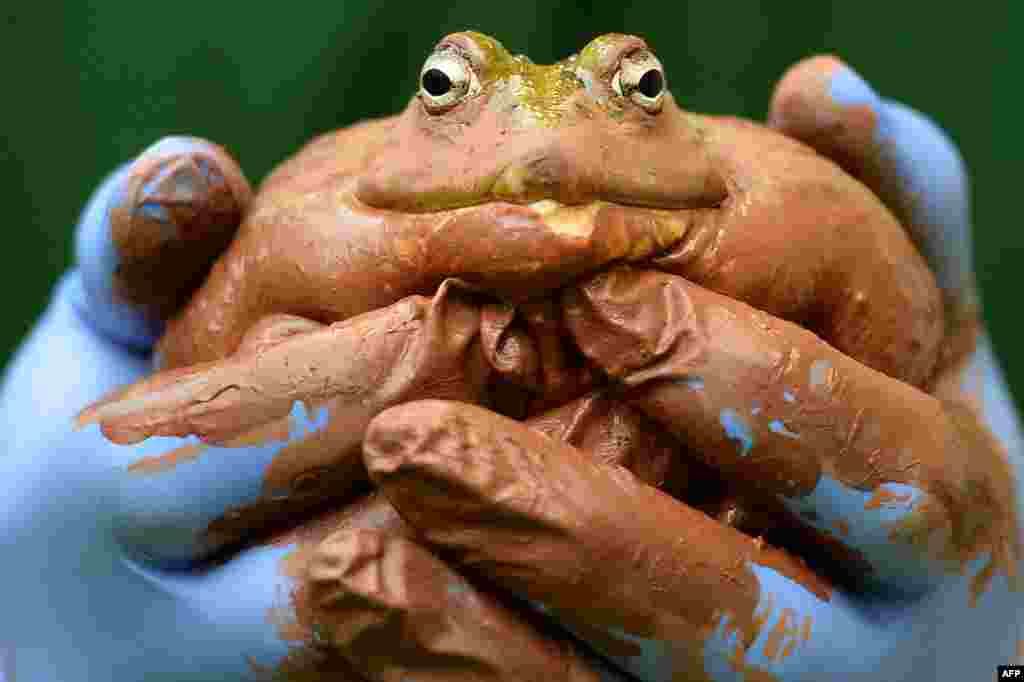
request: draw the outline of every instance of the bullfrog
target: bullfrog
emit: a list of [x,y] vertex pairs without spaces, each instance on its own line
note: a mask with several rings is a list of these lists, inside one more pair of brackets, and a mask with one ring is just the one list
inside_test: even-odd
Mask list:
[[[872,192],[830,160],[803,144],[765,126],[739,118],[694,114],[680,107],[669,90],[666,70],[643,38],[619,34],[602,35],[559,63],[544,66],[507,51],[497,40],[473,31],[444,36],[421,67],[419,90],[400,114],[359,123],[318,137],[269,175],[246,208],[229,247],[217,258],[201,287],[170,320],[157,348],[162,368],[174,368],[225,357],[237,350],[245,333],[262,320],[282,314],[329,324],[389,305],[408,295],[433,293],[445,278],[456,277],[513,304],[539,298],[584,275],[623,261],[667,271],[810,329],[842,351],[887,374],[920,386],[932,376],[944,331],[942,298],[934,279],[900,223]],[[203,255],[193,248],[163,262],[164,275],[143,267],[144,280],[121,287],[144,296],[161,277],[173,283],[183,261]],[[132,245],[140,237],[124,229],[119,249],[141,261],[154,256]]]

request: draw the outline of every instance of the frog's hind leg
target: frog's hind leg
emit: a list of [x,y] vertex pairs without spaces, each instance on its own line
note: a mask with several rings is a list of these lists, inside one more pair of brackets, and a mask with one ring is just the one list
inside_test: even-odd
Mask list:
[[954,324],[976,315],[971,253],[968,179],[965,164],[952,140],[928,116],[879,95],[847,65],[833,56],[818,56],[803,60],[788,70],[776,87],[769,116],[769,125],[809,145],[838,164],[873,190],[895,213],[932,268],[952,310],[949,319]]
[[144,308],[152,316],[165,320],[174,314],[201,283],[215,259],[223,252],[234,236],[252,196],[251,188],[235,160],[221,147],[202,139],[189,137],[166,137],[150,147],[123,171],[129,174],[118,197],[114,197],[109,208],[111,238],[115,251],[112,278],[115,298]]

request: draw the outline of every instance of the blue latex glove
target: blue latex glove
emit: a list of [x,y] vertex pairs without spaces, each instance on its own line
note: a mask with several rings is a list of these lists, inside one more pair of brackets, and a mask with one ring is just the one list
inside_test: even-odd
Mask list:
[[[255,448],[217,448],[161,477],[130,476],[126,468],[146,457],[166,454],[194,441],[155,438],[130,448],[113,447],[92,430],[71,433],[68,426],[80,406],[147,373],[150,367],[144,351],[156,328],[134,309],[113,304],[107,283],[113,262],[105,207],[117,198],[118,175],[106,182],[82,218],[79,270],[68,274],[57,290],[53,304],[8,371],[0,409],[13,445],[4,461],[3,522],[6,556],[19,557],[6,571],[8,615],[0,619],[0,644],[7,643],[6,663],[23,679],[87,680],[132,679],[246,679],[258,666],[279,667],[291,644],[268,614],[287,613],[294,582],[279,570],[294,545],[250,549],[211,569],[187,570],[210,549],[202,545],[202,529],[226,511],[260,496],[263,469],[285,445],[282,441]],[[814,619],[814,636],[782,661],[764,657],[764,640],[749,647],[746,663],[771,670],[781,679],[902,679],[907,671],[943,673],[935,679],[969,679],[1012,657],[1018,637],[1017,601],[1007,598],[1006,583],[999,577],[974,609],[967,606],[968,577],[953,579],[910,606],[881,610],[882,621],[839,593],[827,604],[775,571],[758,569],[762,595],[774,594],[776,615],[787,605]],[[939,168],[955,187],[924,196],[953,203],[914,223],[925,226],[923,244],[944,284],[968,271],[966,207],[961,165],[945,137],[910,111],[877,101],[854,77],[833,77],[835,98],[876,106],[891,150],[907,182],[935,189],[931,176]],[[987,417],[1017,466],[1021,460],[1015,417],[987,343],[974,357]],[[646,654],[620,663],[647,679],[672,679],[666,644],[639,642]],[[741,679],[716,652],[733,647],[724,630],[708,640],[707,669],[713,679]],[[322,414],[296,406],[290,440],[299,440],[326,427]],[[51,376],[65,380],[59,392],[50,390]]]

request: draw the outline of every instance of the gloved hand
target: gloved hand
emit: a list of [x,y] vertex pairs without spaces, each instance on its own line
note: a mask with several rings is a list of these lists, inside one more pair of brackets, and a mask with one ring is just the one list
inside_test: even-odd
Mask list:
[[[854,73],[835,60],[819,59],[799,65],[781,83],[773,105],[772,123],[839,159],[887,200],[918,240],[945,291],[949,312],[945,368],[927,393],[865,368],[809,333],[671,275],[620,268],[567,292],[562,301],[575,339],[587,357],[617,381],[621,399],[669,429],[710,465],[769,494],[824,535],[821,544],[845,569],[847,579],[831,586],[799,563],[638,482],[622,469],[597,466],[577,450],[540,438],[522,425],[471,406],[427,401],[392,408],[371,423],[364,448],[370,476],[428,545],[449,553],[458,564],[546,607],[621,666],[646,680],[981,679],[1020,656],[1024,599],[1015,589],[1021,549],[1019,479],[1024,460],[1015,413],[987,339],[979,332],[971,285],[966,176],[950,141],[919,113],[877,97]],[[322,619],[337,622],[332,597],[354,579],[322,568],[308,577]],[[353,536],[342,532],[328,538],[317,561],[326,565]]]
[[[75,413],[92,400],[152,372],[151,344],[160,334],[163,318],[174,310],[221,246],[228,242],[251,192],[233,161],[217,146],[192,138],[168,138],[107,179],[85,209],[77,230],[77,267],[59,282],[48,310],[8,367],[0,394],[0,416],[6,428],[0,488],[0,523],[5,561],[0,622],[1,680],[97,680],[362,679],[344,656],[306,648],[308,629],[292,612],[301,552],[335,522],[365,527],[398,522],[390,505],[381,514],[380,499],[342,508],[367,479],[358,452],[366,422],[384,406],[402,400],[406,394],[473,399],[483,388],[465,356],[479,326],[479,310],[464,302],[458,285],[361,323],[389,332],[378,356],[359,355],[359,333],[348,338],[356,345],[343,368],[366,385],[403,354],[427,359],[402,365],[408,372],[377,392],[377,404],[358,405],[358,394],[345,418],[326,423],[323,407],[288,402],[283,419],[217,447],[189,438],[153,438],[132,448],[113,445],[94,429],[73,429]],[[543,637],[488,594],[466,585],[459,599],[472,600],[457,628],[470,652],[488,651],[528,677],[595,679],[602,662],[589,663],[566,638]],[[244,348],[254,352],[320,326],[283,315],[249,331]],[[282,535],[276,524],[330,503],[332,513]],[[624,409],[592,402],[598,419],[607,422]],[[663,444],[637,429],[637,443],[669,455]],[[448,377],[432,388],[419,389],[419,376]],[[441,563],[432,569],[440,579],[458,577]],[[630,444],[611,447],[610,456],[625,456]],[[265,544],[239,547],[256,534]]]
[[[586,463],[566,447],[549,454],[544,464],[555,468],[535,478],[537,459],[530,457],[531,451],[552,448],[549,441],[539,441],[515,422],[501,421],[501,436],[497,448],[479,448],[493,438],[486,427],[479,441],[469,443],[475,467],[446,467],[445,460],[418,457],[417,451],[428,453],[439,447],[443,451],[445,441],[457,445],[462,438],[473,441],[481,425],[493,425],[495,415],[468,408],[422,403],[397,408],[377,420],[368,439],[367,464],[387,495],[413,527],[402,524],[389,505],[379,495],[332,518],[322,517],[318,526],[294,532],[280,541],[294,543],[295,549],[250,549],[219,567],[201,573],[186,573],[179,566],[218,549],[224,540],[196,530],[206,530],[211,519],[223,519],[225,509],[252,494],[253,471],[261,472],[283,446],[280,424],[273,434],[263,436],[276,441],[255,450],[236,447],[243,444],[235,441],[232,448],[208,448],[196,459],[198,445],[182,452],[179,442],[154,438],[133,449],[112,450],[93,442],[92,445],[99,452],[109,452],[121,466],[147,452],[177,451],[175,456],[135,465],[133,476],[115,469],[117,481],[93,474],[93,486],[100,488],[95,499],[116,501],[112,523],[95,523],[95,508],[89,525],[106,534],[112,527],[121,540],[117,547],[107,540],[101,555],[127,550],[129,556],[116,565],[133,569],[130,572],[113,573],[117,584],[131,585],[140,579],[154,590],[149,613],[156,614],[165,607],[199,616],[197,628],[216,622],[219,637],[198,636],[195,651],[190,641],[188,652],[198,660],[195,670],[217,670],[210,678],[222,678],[231,658],[251,650],[258,660],[273,661],[282,651],[282,642],[265,633],[255,637],[261,609],[284,607],[275,613],[286,613],[295,605],[297,620],[277,632],[313,641],[296,648],[284,663],[274,663],[283,668],[323,668],[328,665],[345,666],[351,661],[372,679],[400,679],[401,673],[432,679],[458,679],[457,675],[549,676],[555,672],[587,678],[587,669],[564,641],[556,647],[541,639],[526,622],[535,620],[529,615],[514,615],[411,541],[411,536],[438,546],[455,547],[458,551],[441,554],[468,567],[468,573],[477,583],[482,575],[489,575],[518,593],[556,610],[594,647],[621,658],[622,637],[600,636],[600,627],[630,615],[629,622],[618,622],[619,628],[632,633],[624,638],[635,638],[637,633],[660,634],[658,628],[647,629],[651,622],[666,628],[662,638],[674,640],[662,649],[642,642],[626,649],[647,650],[648,656],[621,659],[625,666],[647,671],[651,679],[669,679],[665,650],[675,649],[678,661],[692,662],[697,641],[708,648],[704,662],[713,680],[727,673],[727,662],[716,654],[726,639],[743,631],[745,641],[756,630],[757,618],[743,622],[744,608],[759,603],[759,597],[772,593],[784,604],[788,600],[805,609],[801,616],[824,614],[840,627],[849,624],[844,637],[860,637],[858,662],[872,659],[862,652],[900,652],[871,669],[888,679],[899,673],[892,661],[911,666],[916,672],[919,662],[912,659],[901,645],[918,646],[916,642],[900,639],[896,632],[867,628],[860,612],[847,607],[848,600],[837,591],[828,604],[811,597],[828,589],[784,554],[755,546],[733,531],[709,523],[706,518],[687,511],[683,506],[669,506],[665,496],[652,496],[651,489],[637,486],[621,469],[604,466],[587,470]],[[791,466],[793,473],[809,476],[814,458],[800,456],[800,450],[770,462],[759,462],[760,450],[783,455],[784,449],[772,450],[772,439],[810,438],[795,430],[800,421],[767,413],[790,404],[798,405],[800,387],[781,389],[773,404],[766,397],[762,405],[751,404],[749,416],[713,401],[695,411],[693,402],[659,401],[659,392],[651,387],[676,386],[679,389],[703,394],[729,388],[731,372],[744,369],[742,362],[709,362],[705,367],[687,366],[681,362],[692,358],[669,353],[668,371],[683,371],[683,382],[659,382],[650,372],[638,378],[629,356],[616,355],[611,361],[602,352],[622,345],[601,343],[614,340],[621,328],[608,324],[608,318],[586,314],[589,304],[592,308],[610,309],[621,303],[621,294],[641,293],[637,300],[641,308],[679,313],[679,305],[704,306],[705,310],[720,306],[723,309],[744,312],[737,303],[715,297],[669,276],[619,271],[598,279],[567,295],[567,309],[583,311],[572,331],[588,330],[577,336],[581,346],[596,363],[631,389],[625,394],[639,407],[668,426],[714,465],[742,478],[742,464],[729,461],[729,455],[744,454],[749,444],[750,469],[762,471]],[[664,484],[668,478],[678,481],[680,474],[666,475],[666,466],[659,466],[673,446],[652,447],[649,421],[620,405],[603,407],[602,398],[591,398],[537,420],[534,426],[606,456],[605,460],[633,465],[644,481]],[[759,613],[773,621],[751,645],[746,660],[735,665],[779,666],[779,661],[757,660],[758,652],[765,658],[779,658],[789,669],[777,670],[783,679],[801,679],[802,672],[832,673],[829,664],[836,665],[837,677],[848,663],[843,643],[826,633],[819,635],[813,624],[822,620],[812,620],[809,644],[801,645],[806,619],[801,619],[798,638],[792,632],[796,615],[779,604],[770,613],[763,603]],[[793,509],[804,513],[811,504],[815,512],[834,512],[831,520],[827,513],[817,519],[851,523],[850,540],[838,544],[858,551],[881,578],[877,585],[895,589],[901,587],[900,571],[886,572],[894,557],[886,554],[896,544],[879,537],[877,518],[861,520],[841,503],[823,503],[820,496]],[[377,320],[389,330],[403,330],[410,338],[452,338],[451,333],[435,335],[415,331],[440,327],[449,332],[460,327],[479,329],[472,302],[463,303],[458,292],[422,304],[426,311],[408,310],[405,318]],[[936,625],[920,608],[946,590],[936,591],[933,577],[943,573],[931,570],[926,560],[904,572],[910,578],[900,591],[904,600],[909,593],[917,600],[913,609],[900,611],[900,624],[928,628]],[[724,585],[712,582],[719,589],[721,600],[709,600],[693,588],[709,575],[708,564],[725,561]],[[823,356],[816,359],[834,360],[837,368],[842,361],[856,379],[867,377],[868,391],[878,389],[882,393],[899,390],[848,360]],[[810,361],[805,379],[809,393],[817,379],[831,391],[835,377],[847,374]],[[813,338],[777,321],[769,326],[784,330],[782,343],[802,344],[807,354],[822,353]],[[264,348],[289,335],[295,320],[282,321],[282,326],[262,336],[255,334],[251,345]],[[435,434],[437,424],[446,422],[437,415],[461,415],[464,426],[456,419],[456,428],[440,430],[441,437],[419,440],[419,447],[405,447],[417,434]],[[436,498],[439,481],[452,500],[466,499],[473,504],[463,505],[453,519],[451,507],[423,505]],[[292,431],[293,440],[310,432],[301,442],[315,441],[326,429],[321,420],[302,420],[303,426]],[[311,345],[308,357],[329,352],[343,332],[329,339],[319,340],[317,333],[300,340]],[[144,363],[135,359],[134,375],[112,376],[109,383],[94,382],[87,397],[94,397],[111,386],[135,378]],[[580,488],[569,494],[562,488],[555,497],[544,497],[558,474],[574,477]],[[408,644],[397,651],[385,649],[387,656],[368,656],[368,652],[382,650],[374,640],[394,641],[397,627]],[[678,295],[668,299],[651,296],[646,285],[652,276]],[[191,663],[182,661],[181,650],[170,645],[164,662],[178,660],[175,679],[189,679],[182,670]],[[685,557],[666,554],[666,548],[696,532],[701,541],[686,545]],[[25,375],[18,382],[18,369],[31,365],[33,343],[24,351],[8,385],[25,385]],[[139,477],[140,473],[179,463],[172,476]],[[369,367],[387,365],[386,361],[360,355],[358,347],[345,359],[362,359]],[[102,657],[103,647],[95,647],[97,672],[107,670],[115,659]],[[975,611],[991,617],[990,595],[1003,585],[999,580]],[[601,504],[577,507],[564,513],[555,504],[564,502],[598,501]],[[691,577],[680,588],[662,592],[664,579]],[[607,498],[632,491],[650,504],[624,499],[620,504]],[[283,565],[297,578],[295,583],[276,574],[279,560],[290,557]],[[868,512],[889,501],[884,489],[867,504]],[[648,455],[643,459],[622,456],[631,441],[622,434],[632,434],[634,452]],[[137,671],[160,671],[159,658],[149,657],[150,668],[140,662]],[[586,607],[584,620],[564,614],[567,603],[574,609]],[[630,548],[628,571],[618,563],[620,548]],[[732,338],[741,341],[757,330],[734,328]],[[426,342],[398,343],[392,353],[423,346]],[[66,478],[60,475],[51,479],[67,487],[69,481],[84,479],[81,473]],[[483,532],[455,532],[469,525],[485,524]],[[891,148],[913,158],[910,152],[921,150],[893,144]],[[202,499],[209,513],[196,515],[195,499]],[[401,391],[381,394],[401,398],[423,397]],[[651,524],[645,515],[662,509],[664,515]],[[938,140],[924,151],[943,150],[942,137],[930,139]],[[645,590],[659,595],[657,602],[641,600]],[[31,543],[18,542],[20,554],[30,554]],[[456,348],[439,356],[458,359],[462,351]],[[603,444],[620,443],[618,453],[601,449]],[[670,595],[689,599],[681,611]],[[5,392],[5,414],[10,414],[11,390]],[[489,487],[476,485],[478,474],[495,485]],[[690,551],[711,552],[704,558],[690,559]],[[158,627],[145,634],[146,645],[150,636],[162,637]],[[953,499],[954,508],[971,508],[965,501]],[[721,616],[728,609],[732,625],[724,626]],[[922,488],[936,479],[913,478]],[[830,415],[826,399],[824,418],[839,419],[842,415]],[[240,434],[221,433],[219,437],[226,442]],[[875,466],[874,451],[869,448],[866,461]],[[1006,428],[1013,428],[1012,411],[1003,423]],[[744,569],[742,560],[753,557],[750,571]],[[230,366],[221,365],[224,377],[231,378]],[[589,602],[581,605],[574,599],[588,594]],[[1004,409],[1009,405],[1005,395],[997,396]],[[491,667],[473,666],[468,661],[487,662]],[[897,552],[896,567],[908,557]],[[120,433],[125,440],[133,440],[136,433]],[[430,484],[427,495],[412,494]],[[693,622],[701,614],[708,617],[707,623]],[[719,438],[701,439],[717,429]],[[753,418],[763,414],[761,431]],[[898,612],[888,609],[880,612],[889,618]],[[244,585],[244,597],[231,589]],[[306,408],[296,407],[296,416],[302,417]],[[476,386],[460,374],[463,385]],[[70,671],[58,679],[75,679]],[[918,595],[923,591],[930,595],[923,602]],[[958,168],[955,157],[945,164]],[[710,343],[708,349],[722,348],[722,344]],[[938,604],[940,609],[952,609],[949,603]],[[769,343],[760,352],[771,355]],[[19,668],[25,658],[19,647]],[[200,671],[190,679],[205,679]],[[602,497],[593,497],[598,490],[607,493]],[[64,605],[61,614],[74,613]],[[638,426],[623,431],[622,424]],[[670,525],[673,513],[679,525]],[[625,604],[613,602],[625,595]],[[87,654],[82,638],[76,640]],[[360,324],[373,324],[373,320],[360,320]],[[447,672],[438,662],[450,664]],[[980,484],[991,484],[983,475]],[[201,419],[191,426],[202,428]],[[682,406],[692,411],[681,415]],[[969,535],[957,534],[958,542]],[[880,478],[864,480],[878,484]],[[357,414],[357,424],[366,416]],[[118,603],[133,604],[129,598]],[[73,439],[86,438],[79,432]],[[333,656],[332,651],[340,651],[342,656]],[[525,447],[513,447],[517,440]]]

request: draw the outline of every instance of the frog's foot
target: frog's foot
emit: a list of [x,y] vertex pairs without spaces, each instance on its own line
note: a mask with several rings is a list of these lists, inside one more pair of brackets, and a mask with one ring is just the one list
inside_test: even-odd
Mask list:
[[214,261],[231,241],[252,195],[251,188],[234,159],[221,147],[199,138],[167,136],[144,152],[127,168],[122,192],[110,209],[110,231],[118,261],[113,277],[114,296],[145,309],[164,320],[173,314],[202,281]]

